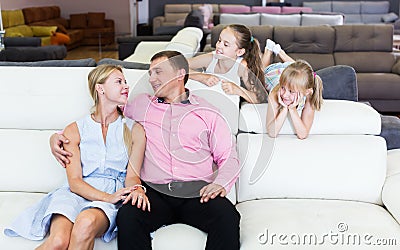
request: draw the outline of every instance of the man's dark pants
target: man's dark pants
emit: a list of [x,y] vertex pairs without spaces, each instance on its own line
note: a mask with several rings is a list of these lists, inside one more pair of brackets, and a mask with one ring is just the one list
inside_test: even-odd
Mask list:
[[232,250],[239,249],[240,245],[239,238],[239,229],[240,215],[232,203],[226,198],[219,196],[204,203],[200,203],[200,197],[190,198],[186,198],[174,197],[154,189],[146,185],[147,189],[147,196],[151,203],[151,212],[141,210],[134,206],[130,203],[126,204],[119,209],[117,217],[118,235],[118,250],[142,250],[151,249],[151,242],[150,233],[165,225],[180,223],[186,224],[202,230],[208,234],[207,239],[206,250]]

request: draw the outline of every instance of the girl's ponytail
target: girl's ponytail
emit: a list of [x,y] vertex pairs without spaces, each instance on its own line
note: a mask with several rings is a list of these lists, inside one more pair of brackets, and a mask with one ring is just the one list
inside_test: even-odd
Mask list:
[[323,91],[323,83],[321,78],[313,72],[313,81],[314,83],[312,89],[313,89],[313,93],[311,97],[311,103],[314,108],[314,109],[319,111],[322,105],[323,101],[322,93]]

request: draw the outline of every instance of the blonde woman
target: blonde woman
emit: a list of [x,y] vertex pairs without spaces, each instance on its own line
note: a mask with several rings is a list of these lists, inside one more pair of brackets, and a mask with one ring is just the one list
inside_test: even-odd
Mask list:
[[127,102],[129,89],[122,71],[121,67],[112,65],[100,65],[91,71],[88,76],[89,89],[95,104],[92,113],[67,126],[64,131],[64,135],[68,137],[70,142],[64,145],[66,150],[72,153],[66,168],[68,183],[45,196],[40,202],[24,211],[14,222],[11,226],[5,229],[5,234],[9,236],[21,236],[33,240],[42,240],[49,231],[49,237],[36,249],[93,249],[95,237],[101,237],[104,242],[110,242],[116,235],[116,225],[115,220],[119,206],[129,201],[143,210],[151,208],[145,193],[145,189],[141,184],[138,174],[142,164],[145,146],[145,137],[143,127],[137,123],[130,129],[119,107]]
[[296,134],[299,139],[305,139],[308,135],[313,123],[315,110],[320,110],[323,100],[322,96],[323,84],[321,78],[317,75],[315,73],[309,63],[303,60],[296,60],[285,68],[279,78],[279,84],[272,89],[268,97],[267,126],[267,131],[270,137],[276,137],[279,133],[287,117],[290,116]]

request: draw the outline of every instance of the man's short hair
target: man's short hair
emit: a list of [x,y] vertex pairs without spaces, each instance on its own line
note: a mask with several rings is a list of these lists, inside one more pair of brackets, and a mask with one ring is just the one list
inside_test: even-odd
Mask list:
[[170,63],[171,66],[176,70],[184,69],[186,73],[185,77],[184,78],[184,83],[185,85],[188,80],[189,76],[189,67],[187,59],[179,52],[177,51],[170,51],[166,50],[168,51],[161,51],[153,55],[150,61],[152,62],[153,61],[159,58],[166,57]]

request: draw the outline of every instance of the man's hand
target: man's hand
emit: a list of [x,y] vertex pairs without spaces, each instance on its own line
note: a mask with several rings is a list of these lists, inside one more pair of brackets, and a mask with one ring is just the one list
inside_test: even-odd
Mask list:
[[65,168],[68,163],[70,162],[68,158],[66,157],[71,157],[73,153],[67,152],[69,151],[64,150],[63,145],[69,143],[69,141],[64,135],[55,133],[57,134],[53,134],[50,138],[50,145],[51,151],[54,156],[59,163]]
[[212,183],[210,183],[202,188],[200,191],[200,195],[201,197],[200,201],[201,203],[210,201],[209,200],[209,199],[213,199],[219,195],[219,196],[224,197],[226,196],[226,192],[225,188],[218,184]]

